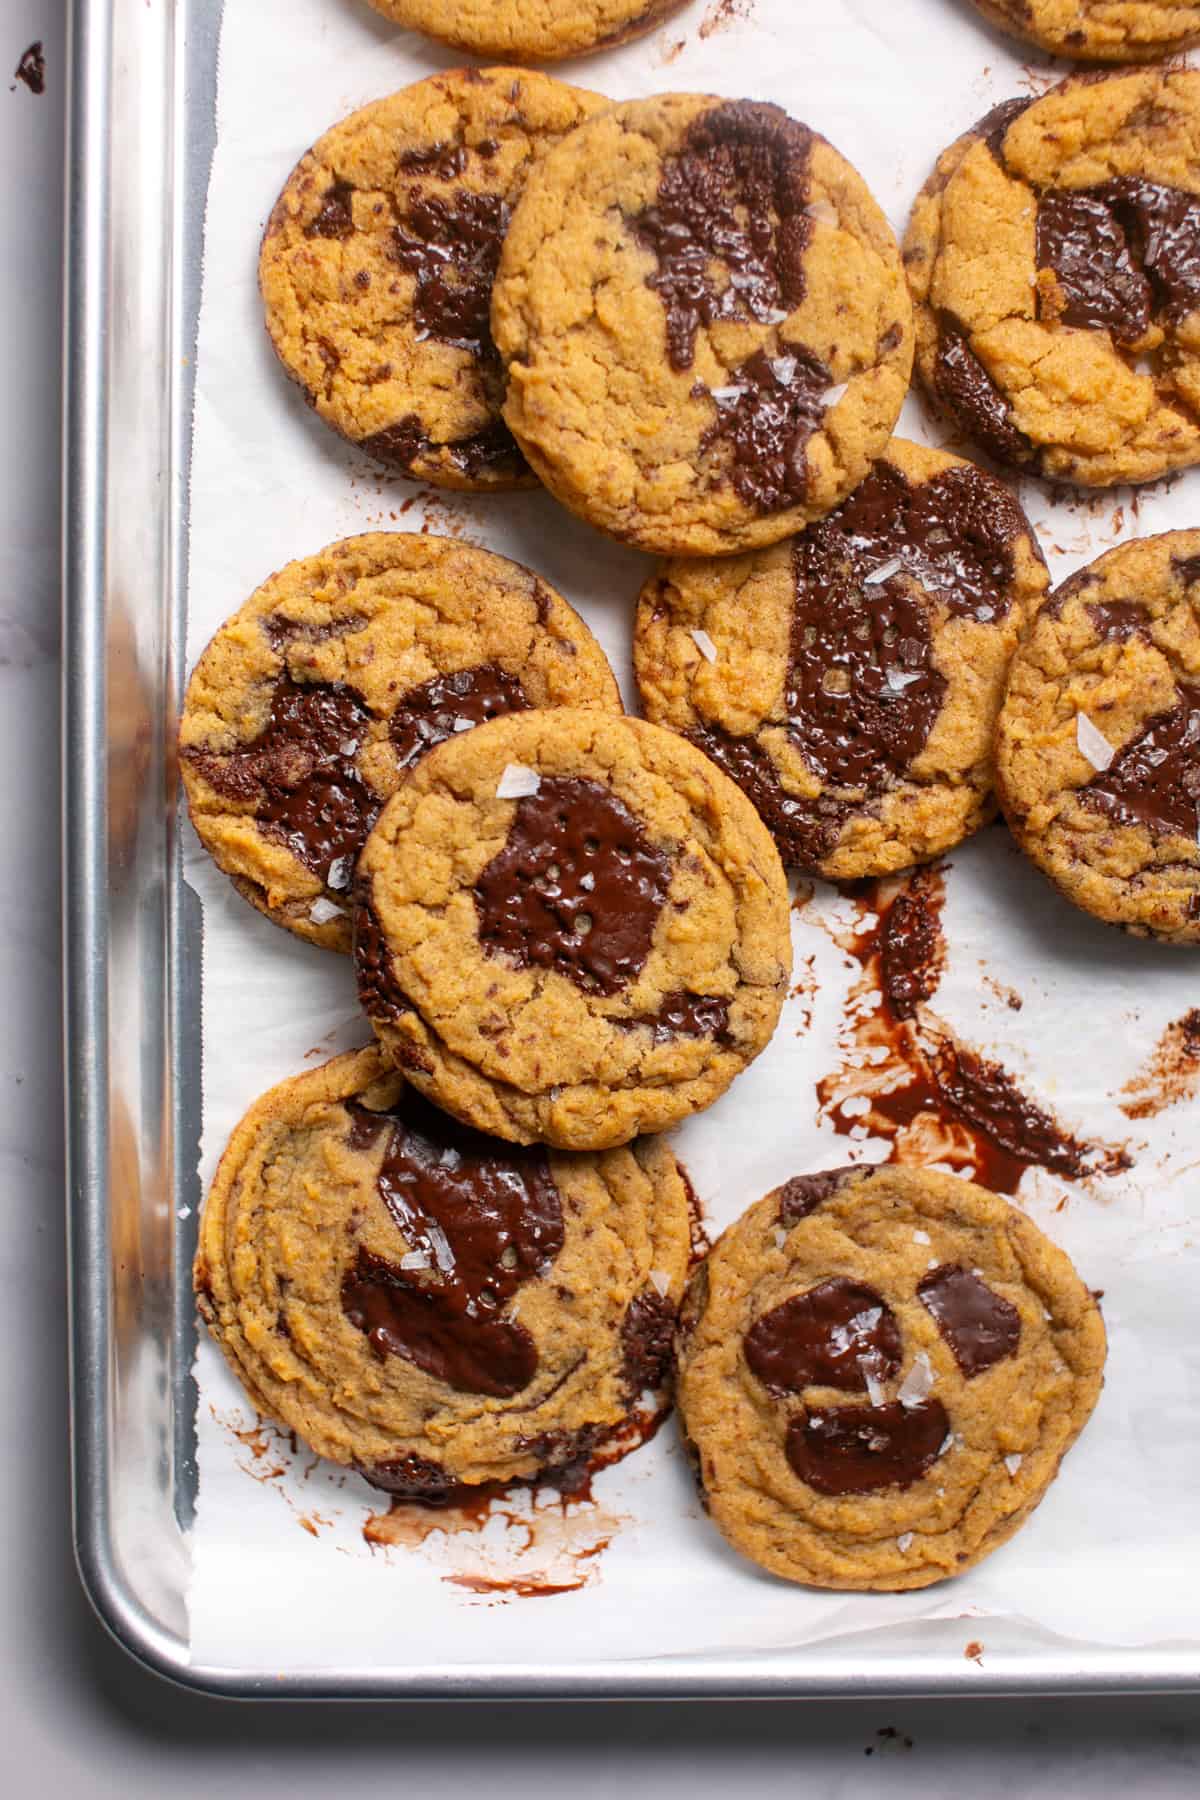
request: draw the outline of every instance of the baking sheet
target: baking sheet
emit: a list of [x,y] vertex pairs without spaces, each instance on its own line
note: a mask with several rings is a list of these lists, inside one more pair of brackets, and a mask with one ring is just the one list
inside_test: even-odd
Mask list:
[[[1022,1641],[1146,1645],[1196,1639],[1199,1352],[1193,1301],[1200,1265],[1188,1204],[1199,1156],[1196,1102],[1169,1086],[1172,1103],[1136,1120],[1137,1089],[1168,1026],[1198,999],[1194,957],[1126,940],[1067,908],[995,827],[947,860],[943,917],[950,956],[932,1007],[965,1042],[995,1059],[1081,1139],[1128,1148],[1129,1170],[1076,1183],[1031,1170],[1017,1198],[1103,1292],[1111,1348],[1106,1389],[1094,1419],[1038,1513],[1013,1542],[959,1581],[909,1596],[837,1596],[789,1588],[736,1558],[700,1514],[669,1423],[647,1447],[597,1478],[593,1504],[525,1496],[480,1525],[390,1546],[367,1541],[386,1499],[263,1428],[214,1349],[203,1341],[197,1358],[199,1483],[188,1612],[194,1660],[277,1672],[463,1664],[560,1666],[571,1659],[767,1651],[865,1632],[863,1656],[925,1619],[960,1618],[964,1649],[986,1665],[988,1622],[1018,1621]],[[191,501],[189,659],[269,571],[338,537],[375,527],[453,531],[536,567],[580,607],[611,657],[630,701],[629,624],[646,559],[603,540],[536,493],[478,499],[432,494],[381,474],[320,426],[273,362],[255,286],[257,240],[274,197],[299,153],[347,110],[453,62],[452,55],[390,26],[358,0],[226,0],[198,351]],[[621,98],[671,89],[772,98],[823,132],[862,172],[897,229],[939,149],[995,102],[1055,78],[986,29],[964,0],[831,0],[799,10],[793,0],[698,0],[648,39],[560,69],[562,76]],[[673,1135],[715,1231],[776,1183],[799,1171],[889,1155],[890,1141],[839,1135],[816,1084],[862,1061],[862,906],[820,886],[793,912],[797,983],[770,1048],[718,1105]],[[203,1182],[235,1121],[263,1088],[365,1038],[348,963],[304,946],[257,917],[212,868],[189,833],[184,869],[203,906]],[[1020,487],[1057,579],[1123,537],[1194,523],[1200,474],[1151,488],[1071,501],[1032,481]],[[927,442],[948,442],[944,428],[910,398],[900,430]]]

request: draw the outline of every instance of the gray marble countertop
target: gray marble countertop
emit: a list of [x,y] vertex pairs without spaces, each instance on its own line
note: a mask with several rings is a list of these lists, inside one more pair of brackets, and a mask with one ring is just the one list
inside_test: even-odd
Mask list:
[[3,882],[12,902],[0,948],[0,1147],[6,1199],[0,1327],[0,1412],[8,1473],[0,1516],[0,1764],[9,1794],[197,1798],[215,1791],[263,1797],[402,1788],[456,1794],[608,1796],[615,1791],[755,1796],[921,1794],[929,1798],[1134,1793],[1142,1800],[1200,1792],[1200,1707],[1178,1699],[906,1704],[745,1704],[443,1708],[231,1705],[178,1692],[133,1664],[91,1617],[72,1567],[68,1503],[59,1015],[59,368],[64,0],[5,0],[0,10],[0,67],[13,68],[32,40],[45,44],[46,92],[38,98],[20,83],[0,87],[0,210],[4,256],[0,285],[0,570],[0,793],[6,825]]

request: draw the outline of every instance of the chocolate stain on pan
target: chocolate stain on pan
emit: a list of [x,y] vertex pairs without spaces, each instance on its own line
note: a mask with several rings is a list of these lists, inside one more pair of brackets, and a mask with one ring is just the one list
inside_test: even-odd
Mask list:
[[858,915],[848,933],[831,933],[862,970],[848,1001],[843,1067],[816,1083],[821,1110],[839,1135],[860,1139],[880,1137],[890,1141],[888,1161],[919,1166],[936,1163],[967,1173],[997,1193],[1014,1194],[1027,1168],[1041,1167],[1070,1180],[1118,1173],[1131,1165],[1123,1146],[1086,1142],[1065,1128],[1002,1067],[965,1044],[927,1004],[940,982],[945,953],[940,914],[946,893],[940,868],[921,869],[903,881],[861,883],[849,891]]
[[1139,1120],[1154,1117],[1171,1106],[1194,1098],[1200,1088],[1200,1008],[1194,1008],[1166,1027],[1145,1066],[1121,1090],[1128,1097],[1121,1102],[1121,1109],[1129,1119]]
[[42,41],[34,42],[24,51],[14,72],[14,80],[10,87],[10,91],[15,91],[17,82],[24,84],[34,96],[41,96],[45,90],[46,65]]

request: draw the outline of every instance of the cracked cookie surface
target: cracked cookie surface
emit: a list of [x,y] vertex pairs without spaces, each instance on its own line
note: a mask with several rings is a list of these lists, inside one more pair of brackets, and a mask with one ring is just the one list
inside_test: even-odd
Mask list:
[[1200,39],[1200,5],[1194,0],[972,0],[987,20],[1013,35],[1059,56],[1103,62],[1129,62],[1153,61],[1182,50]]
[[1042,1498],[1096,1403],[1104,1377],[1105,1335],[1097,1304],[1065,1256],[1018,1209],[977,1185],[931,1170],[859,1167],[795,1178],[755,1205],[727,1230],[693,1276],[679,1315],[677,1392],[680,1423],[707,1509],[732,1546],[778,1576],[822,1588],[889,1591],[919,1588],[964,1571],[1014,1535]]
[[665,554],[719,554],[773,543],[830,510],[859,482],[887,440],[906,392],[912,353],[911,313],[893,234],[859,176],[825,140],[772,105],[670,94],[626,103],[591,120],[538,163],[512,216],[493,293],[492,327],[506,369],[505,417],[538,475],[561,502],[616,538]]
[[273,1088],[250,1109],[231,1137],[205,1205],[194,1272],[199,1311],[255,1406],[319,1452],[400,1496],[438,1502],[460,1484],[568,1475],[668,1372],[671,1328],[690,1262],[690,1220],[686,1184],[667,1146],[651,1140],[590,1157],[522,1150],[466,1130],[416,1095],[377,1049],[346,1054]]
[[1042,608],[1013,662],[996,735],[997,788],[1007,821],[1020,846],[1072,902],[1105,922],[1172,943],[1200,944],[1200,532],[1182,530],[1119,545],[1064,582]]
[[635,668],[647,717],[687,736],[743,787],[774,834],[785,862],[836,880],[884,874],[942,854],[993,816],[992,738],[1009,662],[1024,624],[1049,580],[1031,527],[1011,494],[995,477],[942,452],[896,439],[843,506],[786,543],[735,558],[673,560],[642,588],[635,634]]
[[612,47],[650,31],[685,4],[687,0],[369,0],[372,7],[403,26],[423,32],[457,49],[502,60],[550,61]]
[[421,1091],[465,1121],[506,1138],[594,1150],[668,1127],[713,1102],[768,1042],[782,1005],[791,959],[787,886],[774,843],[743,793],[692,745],[652,724],[568,710],[513,714],[436,748],[410,772],[370,833],[359,863],[355,945],[360,998],[383,1047]]
[[1014,100],[996,108],[943,154],[914,207],[904,244],[904,259],[916,309],[918,370],[933,400],[982,448],[1001,462],[1085,487],[1147,481],[1200,460],[1200,74],[1185,70],[1149,70],[1074,76],[1038,100]]
[[407,770],[436,743],[504,712],[563,704],[621,713],[620,695],[605,656],[580,617],[544,580],[502,556],[433,535],[389,532],[342,540],[270,577],[217,633],[196,665],[187,691],[180,730],[180,769],[193,823],[205,847],[248,900],[276,922],[320,946],[347,952],[351,946],[349,898],[357,852],[379,809]]
[[329,130],[297,164],[271,213],[260,254],[259,277],[268,330],[280,360],[324,422],[379,460],[415,479],[459,489],[482,491],[532,484],[533,478],[500,417],[501,374],[488,323],[492,280],[509,216],[535,158],[605,103],[600,97],[528,71],[498,68],[441,73],[363,108]]

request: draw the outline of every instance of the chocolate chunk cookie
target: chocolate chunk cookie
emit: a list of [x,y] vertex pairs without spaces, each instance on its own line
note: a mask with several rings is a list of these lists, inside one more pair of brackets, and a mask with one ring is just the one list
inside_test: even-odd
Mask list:
[[357,853],[378,812],[401,778],[433,745],[502,713],[561,704],[620,713],[620,694],[604,654],[576,612],[538,576],[505,558],[447,538],[397,532],[370,534],[339,542],[272,575],[218,632],[197,664],[188,688],[180,730],[180,767],[193,823],[204,845],[246,898],[272,919],[320,946],[350,951],[349,897]]
[[937,1172],[884,1166],[851,1168],[790,1181],[754,1206],[725,1233],[693,1277],[679,1318],[677,1403],[701,1492],[715,1522],[734,1547],[775,1574],[817,1587],[852,1590],[916,1589],[964,1571],[1011,1537],[1039,1503],[1096,1403],[1102,1383],[1106,1338],[1097,1305],[1068,1260],[1019,1210],[975,1184]]
[[642,589],[635,636],[635,667],[647,716],[686,735],[743,787],[774,834],[786,862],[837,880],[883,874],[940,855],[993,816],[991,745],[1007,669],[1023,624],[1048,582],[1031,526],[1006,487],[971,463],[895,438],[865,480],[837,510],[785,543],[735,558],[671,561]]
[[912,351],[910,310],[892,232],[857,174],[825,140],[772,105],[670,94],[623,104],[590,121],[539,161],[513,214],[494,289],[492,325],[509,381],[503,414],[538,475],[561,502],[616,538],[665,554],[720,554],[775,542],[840,503],[884,447],[907,388]]
[[973,0],[981,13],[1000,29],[1055,54],[1078,60],[1127,63],[1159,60],[1200,40],[1200,5],[1194,0]]
[[615,46],[652,30],[686,0],[562,0],[369,0],[376,10],[403,26],[423,32],[452,47],[478,55],[516,61],[550,61]]
[[1181,531],[1121,544],[1066,581],[1044,605],[1014,661],[998,726],[996,757],[997,786],[1002,808],[1018,843],[1071,901],[1106,922],[1173,943],[1200,942],[1200,531]]
[[515,1148],[464,1129],[418,1096],[375,1048],[343,1056],[274,1088],[251,1108],[230,1139],[205,1206],[194,1273],[199,1310],[255,1406],[324,1455],[398,1495],[434,1502],[451,1498],[456,1485],[569,1473],[668,1371],[671,1327],[690,1261],[689,1215],[685,1183],[670,1152],[658,1141],[584,1158]]
[[903,250],[917,313],[917,364],[930,395],[980,447],[1002,462],[1089,487],[1145,481],[1200,460],[1200,72],[1148,70],[1072,77],[1039,100],[1015,100],[998,107],[941,156],[913,211]]
[[606,1147],[674,1124],[711,1103],[765,1046],[778,1018],[791,962],[787,887],[774,843],[742,792],[691,744],[649,723],[566,709],[510,715],[440,745],[411,770],[366,841],[359,866],[356,948],[360,998],[385,1050],[422,1092],[468,1123],[518,1142],[541,1140],[576,1150]]
[[366,107],[334,127],[299,161],[276,204],[264,235],[259,272],[268,329],[282,363],[325,422],[374,457],[413,478],[457,489],[486,490],[531,484],[533,478],[500,417],[501,375],[488,324],[492,281],[509,216],[531,165],[546,147],[607,103],[599,97],[526,70],[469,70],[441,73]]

